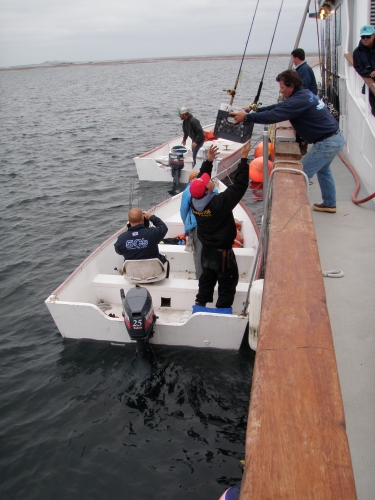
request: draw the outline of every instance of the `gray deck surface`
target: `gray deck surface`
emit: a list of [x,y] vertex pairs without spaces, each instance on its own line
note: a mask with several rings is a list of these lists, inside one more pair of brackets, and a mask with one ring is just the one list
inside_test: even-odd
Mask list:
[[[356,185],[353,176],[337,156],[332,166],[337,192],[337,214],[313,212],[313,216],[316,232],[321,263],[323,271],[338,269],[346,273],[343,278],[324,278],[325,287],[338,367],[346,420],[346,424],[358,496],[359,500],[373,500],[375,496],[375,204],[373,200],[361,205],[355,205],[350,199]],[[310,202],[322,203],[318,182],[315,175],[309,193]],[[369,194],[362,189],[356,197],[360,200]]]

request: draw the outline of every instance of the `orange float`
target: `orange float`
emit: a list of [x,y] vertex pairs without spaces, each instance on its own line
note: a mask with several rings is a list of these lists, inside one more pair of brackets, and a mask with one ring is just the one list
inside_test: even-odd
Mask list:
[[[249,178],[254,182],[263,182],[263,157],[256,157],[249,165]],[[268,160],[268,174],[269,176],[272,169],[272,162]]]
[[[255,147],[254,152],[254,158],[263,157],[263,143],[260,143]],[[269,159],[273,161],[274,159],[274,146],[273,144],[269,142],[268,145],[268,153]]]

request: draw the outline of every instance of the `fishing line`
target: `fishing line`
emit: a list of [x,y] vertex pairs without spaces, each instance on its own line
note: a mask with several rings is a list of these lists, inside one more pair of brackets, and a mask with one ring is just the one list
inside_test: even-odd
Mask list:
[[284,1],[285,0],[282,0],[278,14],[277,20],[276,23],[271,42],[270,46],[265,65],[263,73],[258,89],[258,91],[254,100],[252,104],[257,104],[259,100],[263,84],[263,81],[268,63],[275,35],[279,20]]
[[230,102],[230,106],[233,104],[234,98],[236,94],[236,90],[238,85],[241,73],[242,67],[246,52],[253,25],[255,18],[255,17],[259,3],[260,0],[257,0],[257,2],[252,21],[249,32],[244,51],[240,65],[239,71],[235,82],[234,88],[226,91],[227,93],[228,94],[232,96]]

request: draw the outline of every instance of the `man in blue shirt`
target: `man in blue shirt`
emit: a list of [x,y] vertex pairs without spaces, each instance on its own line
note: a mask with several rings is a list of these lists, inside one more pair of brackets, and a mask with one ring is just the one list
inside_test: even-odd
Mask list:
[[309,152],[302,159],[303,169],[309,179],[317,174],[322,196],[323,203],[314,203],[312,208],[318,211],[332,213],[336,213],[336,188],[330,166],[336,154],[342,150],[344,143],[344,138],[335,119],[322,101],[310,91],[303,88],[303,82],[297,73],[293,70],[286,70],[278,75],[276,79],[279,83],[280,93],[287,99],[283,102],[266,107],[258,108],[256,113],[246,113],[245,110],[231,113],[238,123],[246,121],[264,124],[271,124],[289,120],[296,131],[302,139],[313,145]]
[[294,69],[296,70],[300,77],[303,82],[303,88],[310,90],[313,94],[317,95],[318,91],[317,85],[314,73],[312,69],[305,60],[305,53],[303,49],[297,48],[292,51],[291,54],[294,65]]
[[[310,66],[306,63],[305,58],[305,53],[303,49],[297,48],[292,51],[291,54],[295,69],[303,82],[303,87],[309,90],[314,94],[317,95],[318,91],[317,85],[314,73]],[[304,156],[307,152],[308,143],[300,138],[297,134],[296,140],[300,146],[301,155]]]

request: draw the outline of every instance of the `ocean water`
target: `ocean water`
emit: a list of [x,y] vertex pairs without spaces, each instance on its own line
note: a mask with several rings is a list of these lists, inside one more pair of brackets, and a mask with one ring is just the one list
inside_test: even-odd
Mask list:
[[[62,339],[44,303],[50,293],[103,241],[124,224],[131,196],[135,205],[148,208],[168,197],[173,183],[138,182],[132,158],[181,133],[181,123],[176,110],[185,104],[203,124],[213,123],[220,103],[229,101],[223,89],[233,87],[240,60],[214,59],[149,61],[125,64],[78,66],[1,71],[1,135],[0,205],[1,209],[0,274],[1,318],[0,355],[1,366],[0,419],[0,495],[2,499],[160,499],[218,499],[227,487],[241,480],[247,417],[254,360],[254,354],[248,349],[238,352],[160,347],[154,349],[150,375],[134,359],[134,349],[86,343],[74,343]],[[245,60],[236,104],[240,107],[251,102],[256,93],[265,62],[264,57]],[[275,102],[278,87],[274,77],[288,66],[289,57],[270,58],[260,101],[267,105]],[[249,190],[244,199],[260,224],[263,204],[256,200],[261,193]],[[261,137],[262,127],[255,127],[253,144]]]

